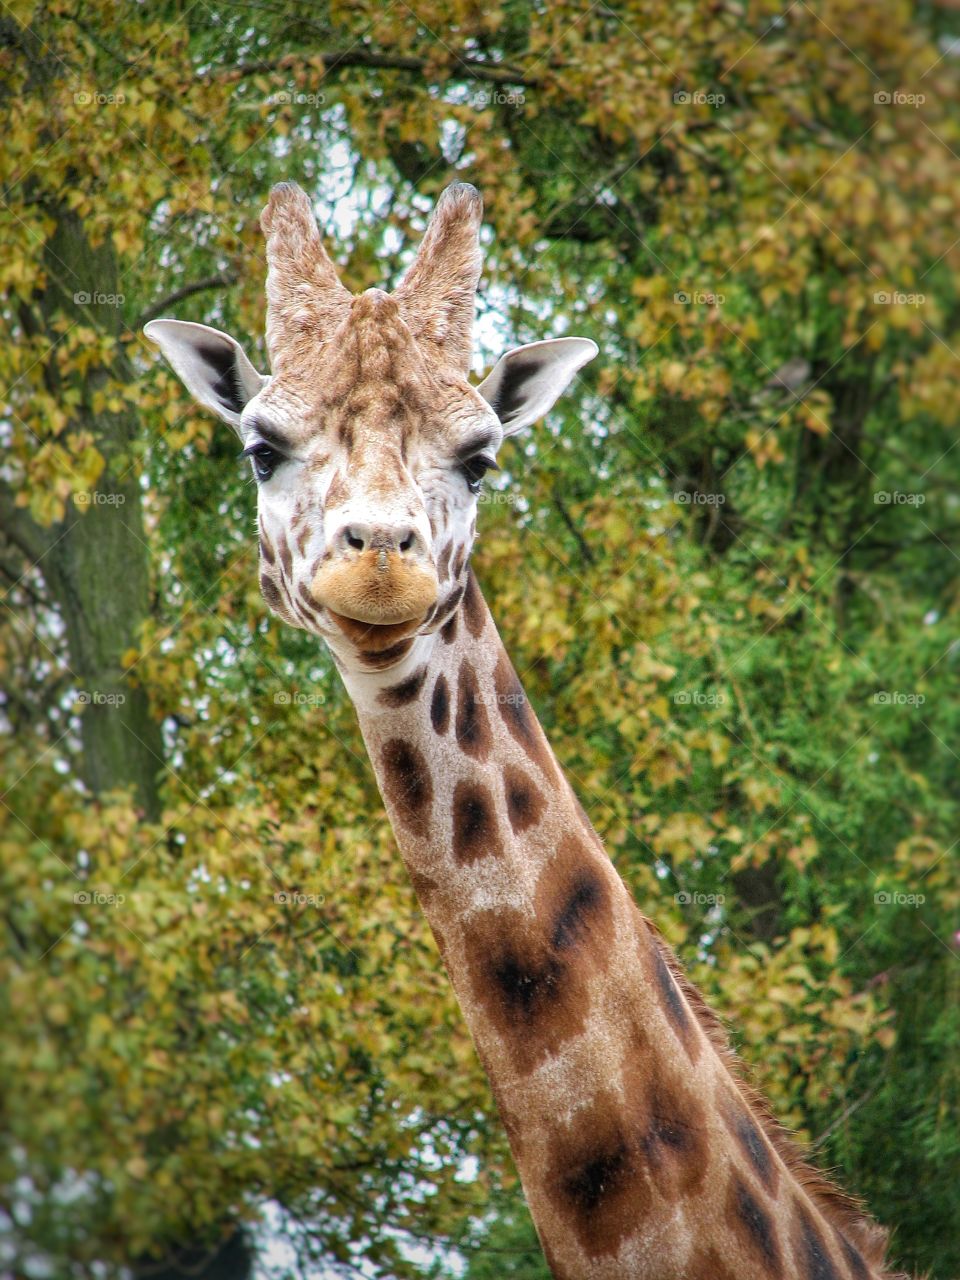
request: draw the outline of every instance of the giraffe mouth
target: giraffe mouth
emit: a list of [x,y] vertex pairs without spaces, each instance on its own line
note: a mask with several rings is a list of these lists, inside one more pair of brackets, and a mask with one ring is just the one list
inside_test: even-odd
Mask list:
[[353,642],[365,649],[379,652],[414,634],[425,621],[436,602],[438,593],[437,573],[432,563],[407,560],[399,555],[373,549],[358,556],[341,556],[322,565],[311,583],[311,593],[327,610],[336,626]]
[[354,618],[334,611],[328,607],[327,612],[331,619],[346,637],[356,645],[366,651],[380,653],[402,640],[410,638],[416,632],[426,619],[426,615],[396,623],[375,623]]

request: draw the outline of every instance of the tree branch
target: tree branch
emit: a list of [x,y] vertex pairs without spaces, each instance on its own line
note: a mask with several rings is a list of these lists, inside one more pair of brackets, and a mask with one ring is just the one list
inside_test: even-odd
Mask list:
[[141,314],[136,321],[133,327],[138,330],[151,320],[158,317],[179,301],[203,291],[216,288],[228,288],[237,282],[237,273],[231,269],[182,286],[168,294]]
[[7,483],[0,481],[0,527],[8,540],[16,546],[31,563],[37,563],[43,556],[55,540],[50,530],[44,528],[36,523],[30,516],[26,508],[16,505],[13,491]]
[[[322,62],[324,75],[341,68],[360,67],[407,71],[422,74],[429,65],[427,59],[416,56],[377,52],[360,47],[350,47],[345,49],[320,51],[309,56],[287,55],[277,59],[243,63],[224,69],[219,68],[203,74],[202,79],[232,80],[260,74],[267,74],[282,70],[291,70],[300,64],[316,60]],[[474,79],[500,84],[512,84],[530,88],[540,87],[543,82],[541,78],[526,76],[518,69],[505,64],[493,64],[481,59],[452,51],[456,70]]]
[[553,498],[554,503],[564,523],[576,542],[582,558],[585,563],[591,565],[595,564],[595,558],[592,551],[582,533],[577,527],[559,494],[554,493]]

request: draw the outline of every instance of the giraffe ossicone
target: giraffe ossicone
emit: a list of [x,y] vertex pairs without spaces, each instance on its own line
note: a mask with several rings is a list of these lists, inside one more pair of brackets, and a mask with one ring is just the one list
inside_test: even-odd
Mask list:
[[578,1280],[881,1280],[886,1236],[856,1205],[805,1163],[740,1074],[724,1033],[626,889],[558,766],[497,633],[470,565],[480,487],[505,438],[542,417],[597,348],[588,338],[566,337],[509,350],[477,387],[468,381],[475,297],[480,274],[481,199],[473,187],[457,183],[441,195],[414,261],[395,292],[348,293],[323,245],[309,199],[296,185],[276,186],[261,219],[267,246],[267,375],[259,374],[233,337],[207,326],[163,319],[145,328],[196,399],[236,429],[257,481],[261,589],[272,612],[326,640],[351,696],[403,857],[492,1086],[537,1230],[554,1276]]

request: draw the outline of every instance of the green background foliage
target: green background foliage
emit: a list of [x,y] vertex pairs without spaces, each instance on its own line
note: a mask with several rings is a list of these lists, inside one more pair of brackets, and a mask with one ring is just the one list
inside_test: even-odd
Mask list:
[[621,872],[721,1014],[774,1108],[894,1232],[892,1256],[941,1280],[960,1273],[957,674],[958,110],[950,12],[903,3],[570,3],[116,4],[8,4],[0,17],[2,291],[2,667],[0,1260],[14,1274],[70,1276],[295,1274],[544,1276],[487,1087],[393,844],[348,701],[319,644],[270,620],[256,590],[252,488],[230,432],[200,413],[139,333],[154,314],[202,320],[237,334],[263,369],[263,263],[257,217],[272,181],[290,177],[308,188],[349,287],[396,284],[437,193],[454,177],[477,183],[486,201],[478,371],[509,344],[572,331],[596,338],[602,353],[547,422],[507,448],[482,505],[475,565],[509,648],[561,760]]

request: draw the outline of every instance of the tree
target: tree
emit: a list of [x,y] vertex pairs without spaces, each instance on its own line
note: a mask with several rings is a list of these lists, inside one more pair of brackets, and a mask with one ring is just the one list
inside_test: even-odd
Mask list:
[[511,1170],[490,1099],[382,815],[350,709],[322,652],[268,620],[255,588],[251,495],[228,435],[189,404],[138,335],[144,320],[163,311],[249,335],[264,368],[259,210],[272,181],[289,176],[312,188],[350,287],[395,282],[435,193],[456,175],[482,187],[490,232],[482,351],[574,328],[602,345],[581,399],[511,452],[484,504],[477,568],[538,711],[618,866],[724,1014],[780,1115],[810,1137],[896,1233],[897,1256],[944,1277],[959,1267],[951,1190],[958,1180],[956,1028],[955,713],[946,692],[955,661],[954,354],[957,349],[956,114],[938,30],[905,9],[867,14],[848,0],[817,6],[476,6],[138,5],[15,6],[3,20],[3,404],[4,758],[3,1136],[0,1176],[14,1270],[48,1259],[60,1275],[219,1248],[272,1203],[305,1254],[348,1272],[423,1275],[426,1246],[526,1248]]

